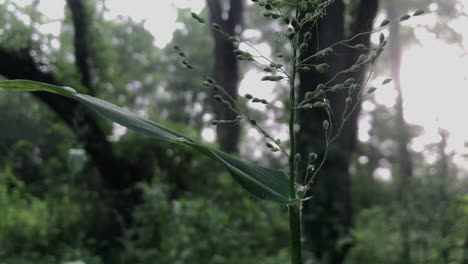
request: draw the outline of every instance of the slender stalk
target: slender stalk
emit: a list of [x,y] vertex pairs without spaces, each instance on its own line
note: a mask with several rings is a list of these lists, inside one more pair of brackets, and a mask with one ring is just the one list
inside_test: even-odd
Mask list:
[[[295,134],[294,128],[296,119],[296,101],[295,88],[296,66],[293,61],[293,68],[290,81],[290,113],[289,122],[290,144],[289,166],[290,182],[290,196],[293,200],[295,197],[295,178],[296,174],[295,165],[296,145]],[[295,53],[297,52],[295,48]]]
[[290,234],[290,242],[291,260],[291,264],[302,264],[301,236],[301,204],[297,203],[288,207],[289,214]]
[[[292,71],[290,79],[290,114],[289,121],[290,143],[291,143],[289,159],[290,186],[290,195],[291,199],[296,199],[296,193],[295,186],[296,166],[295,162],[296,149],[295,130],[294,128],[296,120],[296,100],[295,81],[297,72],[298,34],[297,34],[293,41],[293,48],[294,50],[293,59],[291,63],[292,67]],[[301,264],[302,262],[301,230],[301,217],[300,212],[301,202],[289,206],[288,209],[289,213],[290,235],[291,264]],[[296,11],[296,18],[298,13]]]

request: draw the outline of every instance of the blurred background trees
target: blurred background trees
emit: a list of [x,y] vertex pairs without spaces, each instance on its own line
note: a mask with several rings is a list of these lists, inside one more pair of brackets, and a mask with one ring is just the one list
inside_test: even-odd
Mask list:
[[[77,261],[92,263],[286,263],[288,258],[285,209],[258,202],[244,193],[223,171],[204,158],[185,148],[172,149],[108,123],[71,101],[40,93],[30,94],[0,93],[0,261],[7,263],[60,263]],[[466,54],[468,34],[455,21],[464,21],[468,5],[466,1],[447,1],[354,0],[334,2],[320,24],[311,26],[310,53],[358,33],[369,31],[386,17],[395,18],[415,9],[427,9],[431,14],[389,29],[389,46],[369,83],[379,88],[383,79],[393,76],[394,82],[380,91],[363,103],[348,121],[339,140],[332,145],[328,161],[314,186],[314,196],[304,209],[305,249],[308,263],[468,263],[468,191],[465,153],[450,129],[440,125],[430,142],[420,143],[429,128],[407,121],[411,87],[404,87],[404,54],[407,48],[424,42],[426,35],[458,47]],[[230,50],[234,48],[207,27],[194,22],[188,9],[180,9],[172,40],[164,47],[154,46],[158,36],[150,33],[146,23],[128,16],[109,16],[110,1],[63,0],[64,14],[62,18],[52,18],[40,8],[46,1],[17,1],[1,0],[0,5],[0,77],[8,79],[27,79],[68,86],[116,103],[198,139],[211,142],[228,152],[236,152],[273,167],[282,168],[285,161],[273,154],[262,152],[263,143],[248,126],[222,126],[216,131],[208,125],[212,119],[229,119],[230,115],[219,110],[210,93],[201,85],[202,77],[184,69],[171,46],[178,44],[202,71],[213,76],[261,122],[281,139],[285,128],[275,123],[285,118],[281,112],[245,103],[240,96],[247,92],[259,97],[265,97],[279,107],[287,103],[285,86],[262,86],[258,68],[238,62]],[[272,56],[288,46],[274,37],[280,23],[266,24],[258,10],[247,1],[207,0],[201,16],[224,26],[227,31],[251,41],[254,46]],[[299,145],[305,157],[310,151],[323,155],[322,112],[300,115]],[[358,58],[362,53],[347,49],[337,49],[328,62],[332,66],[326,74],[306,73],[300,76],[300,97]],[[341,115],[346,95],[339,94],[331,100],[335,115]],[[356,39],[355,43],[375,44],[379,37],[366,35]],[[54,23],[59,26],[59,35],[43,29]],[[358,79],[371,69],[364,69],[352,77]],[[419,86],[421,101],[428,87]],[[451,70],[452,65],[436,65],[432,66]],[[450,107],[442,104],[433,108]]]

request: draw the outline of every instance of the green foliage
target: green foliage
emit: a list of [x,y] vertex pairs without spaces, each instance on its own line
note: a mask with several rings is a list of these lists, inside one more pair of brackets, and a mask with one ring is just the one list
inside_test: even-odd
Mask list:
[[[125,251],[122,257],[124,263],[134,262],[139,263],[206,263],[228,264],[241,263],[285,263],[288,256],[286,249],[287,242],[282,237],[287,233],[286,222],[279,217],[281,213],[279,209],[266,204],[260,204],[249,198],[239,198],[241,191],[237,188],[232,189],[231,181],[221,180],[219,184],[220,191],[216,191],[212,197],[196,197],[172,199],[168,196],[172,189],[162,182],[157,181],[150,185],[142,185],[144,192],[144,203],[137,209],[136,214],[138,225],[127,232],[128,240],[124,240]],[[129,238],[134,236],[138,237],[136,241]],[[284,248],[278,252],[278,246]],[[222,175],[220,179],[228,179]],[[231,200],[229,196],[237,197]]]
[[31,264],[36,263],[43,264],[76,260],[80,259],[90,264],[100,264],[99,258],[93,256],[91,251],[83,246],[84,240],[82,231],[88,224],[83,216],[90,211],[82,203],[88,199],[87,192],[76,192],[65,185],[55,185],[60,189],[43,194],[41,198],[31,195],[22,181],[17,178],[11,171],[11,166],[7,165],[0,173],[0,206],[2,213],[0,220],[0,260],[6,263],[19,264]]

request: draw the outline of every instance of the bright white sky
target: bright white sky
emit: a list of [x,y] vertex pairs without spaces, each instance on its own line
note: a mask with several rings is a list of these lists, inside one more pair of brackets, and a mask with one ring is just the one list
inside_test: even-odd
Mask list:
[[[424,135],[414,140],[412,146],[414,150],[419,151],[427,144],[439,141],[438,128],[442,127],[450,132],[449,148],[459,153],[468,153],[463,143],[468,140],[468,122],[465,116],[468,112],[468,17],[462,17],[447,22],[456,31],[463,36],[463,46],[446,44],[423,27],[419,27],[415,30],[415,34],[420,44],[404,50],[402,72],[401,76],[405,102],[405,118],[410,123],[423,126],[426,131]],[[145,28],[155,36],[155,45],[161,48],[171,41],[173,31],[178,27],[176,20],[176,8],[189,8],[198,13],[204,6],[205,0],[134,0],[130,1],[120,0],[107,0],[107,6],[110,10],[109,18],[115,17],[119,15],[130,16],[137,21],[145,20]],[[251,93],[255,96],[267,99],[274,99],[273,86],[260,81],[261,73],[251,69],[241,83],[240,94]],[[392,106],[395,100],[396,93],[390,83],[383,88],[379,85],[386,76],[375,78],[371,85],[381,88],[376,92],[376,101],[387,106]],[[48,16],[53,19],[59,19],[63,17],[64,7],[64,0],[41,0],[40,9]],[[429,14],[424,16],[412,19],[406,23],[412,26],[431,26],[436,22],[436,16]],[[60,29],[60,22],[53,22],[43,26],[42,30],[58,34]],[[364,118],[361,122],[359,138],[365,142],[367,136],[368,121]],[[203,130],[203,136],[208,140],[213,140],[214,133],[210,128]],[[461,0],[458,8],[468,14],[468,0]],[[272,52],[266,44],[256,47],[267,55]],[[28,3],[32,0],[14,0],[16,4]],[[437,5],[433,4],[426,8],[433,11],[437,9]],[[256,35],[255,30],[248,30],[248,35]],[[468,164],[458,157],[459,163]],[[0,0],[1,5],[6,0]]]

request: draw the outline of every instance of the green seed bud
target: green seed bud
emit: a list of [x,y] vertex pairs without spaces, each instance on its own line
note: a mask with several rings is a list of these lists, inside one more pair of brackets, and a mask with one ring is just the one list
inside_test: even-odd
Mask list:
[[279,81],[285,78],[282,76],[265,76],[260,80],[265,81],[272,81],[274,82]]
[[253,98],[252,102],[254,103],[258,103],[262,101],[258,98]]
[[382,83],[382,85],[385,85],[391,82],[393,80],[390,78],[385,79]]
[[340,84],[335,84],[337,85],[333,85],[330,89],[331,92],[335,92],[340,90],[344,87]]
[[367,94],[371,94],[375,92],[377,89],[376,87],[371,87],[367,92]]
[[311,104],[306,104],[301,107],[303,109],[312,109],[313,107],[313,105]]
[[407,14],[406,14],[402,16],[401,16],[399,20],[399,21],[403,22],[401,21],[405,21],[411,18],[411,16]]
[[358,44],[353,47],[356,49],[361,50],[365,50],[366,48],[367,47],[363,44]]
[[274,13],[270,16],[274,19],[277,19],[281,17],[281,15]]
[[260,103],[264,104],[268,104],[268,101],[264,99],[262,99],[261,98]]
[[354,65],[349,68],[349,72],[359,72],[362,68],[362,67],[358,65]]
[[324,51],[326,55],[329,55],[333,53],[334,52],[333,48],[326,48]]
[[266,66],[263,70],[266,72],[271,72],[274,70],[272,68],[267,66],[267,68]]
[[425,11],[423,10],[418,10],[412,14],[414,15],[412,16],[419,16],[425,13]]
[[213,98],[217,101],[219,102],[223,101],[222,97],[219,95],[215,95]]
[[253,96],[250,94],[245,94],[244,97],[249,100],[253,99]]
[[385,36],[382,32],[379,37],[379,43],[382,44],[385,40]]
[[298,152],[295,156],[295,164],[299,164],[300,163],[302,159],[300,154]]
[[347,106],[351,105],[352,101],[352,98],[351,97],[347,97],[346,100],[346,104]]
[[329,69],[329,65],[325,63],[321,63],[323,64],[316,65],[315,68],[319,73],[323,73],[327,71]]
[[318,108],[322,107],[322,102],[315,102],[313,105],[313,107],[317,107]]
[[309,91],[310,92],[306,92],[305,97],[306,100],[310,100],[314,98],[314,94],[313,93]]
[[357,81],[353,78],[348,78],[344,83],[344,85],[348,86],[349,85],[350,85],[355,82]]
[[271,149],[271,148],[275,148],[274,147],[270,142],[269,144],[267,141],[266,146]]
[[318,156],[317,154],[312,152],[313,153],[309,153],[309,163],[311,163],[316,160]]
[[330,125],[328,120],[324,120],[322,124],[323,128],[326,130],[330,129],[329,128],[329,124]]
[[367,55],[361,54],[358,59],[357,62],[358,63],[364,62],[368,58]]
[[323,98],[324,98],[326,94],[327,93],[323,90],[319,90],[317,93],[316,98],[320,98],[318,99]]
[[197,14],[193,12],[192,11],[191,16],[200,23],[205,23],[205,20],[197,15]]
[[380,25],[380,27],[383,27],[388,25],[389,23],[390,25],[390,20],[386,19],[384,19]]
[[219,123],[219,120],[214,120],[211,122],[211,126],[212,125],[214,126],[219,125],[220,121]]
[[249,122],[251,123],[249,124],[256,126],[257,125],[257,121],[253,119],[252,118]]
[[308,165],[306,171],[306,172],[309,176],[314,170],[316,168],[312,165]]

